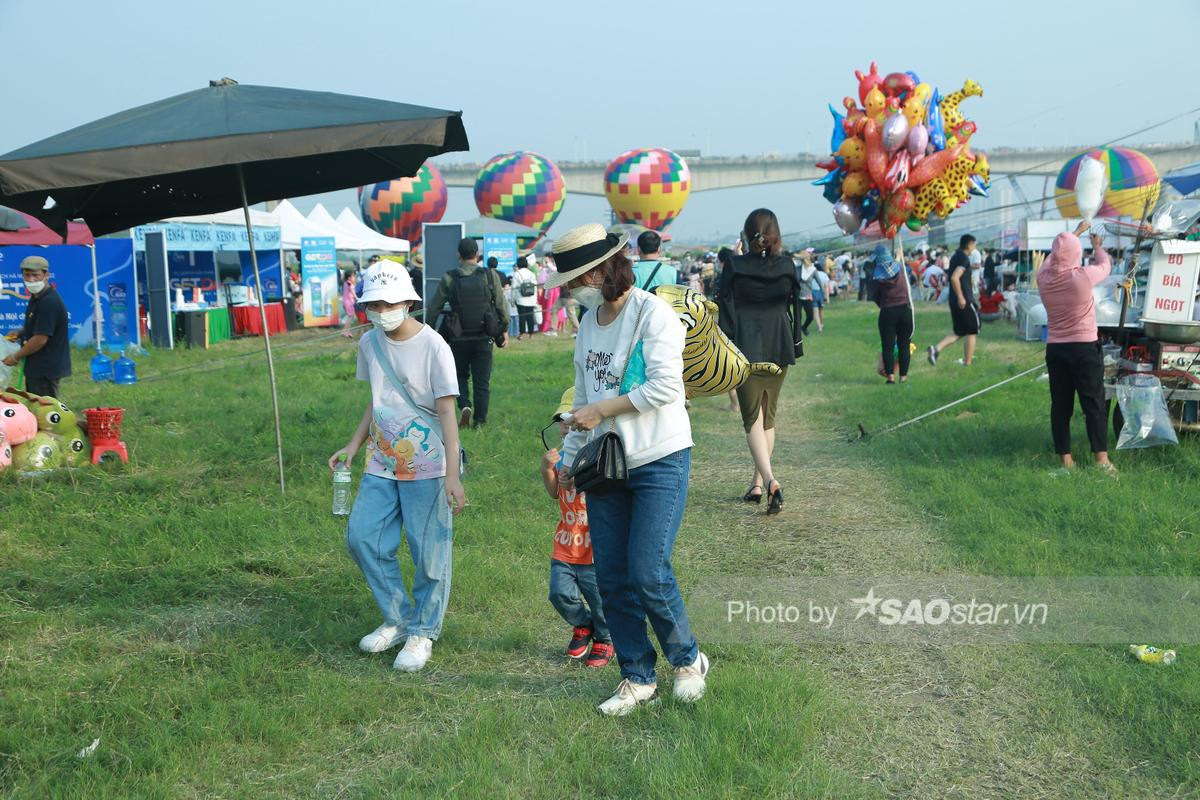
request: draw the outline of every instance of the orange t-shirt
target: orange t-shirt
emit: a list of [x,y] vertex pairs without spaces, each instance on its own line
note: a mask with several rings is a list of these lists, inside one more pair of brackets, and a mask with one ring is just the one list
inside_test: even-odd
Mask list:
[[559,491],[560,519],[554,536],[553,559],[567,563],[579,565],[586,565],[594,563],[587,519],[586,501],[584,493],[574,490],[568,491],[560,486]]

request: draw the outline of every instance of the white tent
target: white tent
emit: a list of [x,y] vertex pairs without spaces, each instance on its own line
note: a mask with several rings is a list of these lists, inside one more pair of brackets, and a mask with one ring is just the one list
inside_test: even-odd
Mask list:
[[[169,217],[163,222],[171,222],[201,224],[215,224],[245,226],[245,217],[242,208],[204,215]],[[279,222],[275,213],[249,209],[252,227],[274,228],[279,226]]]
[[375,241],[373,237],[368,237],[361,234],[347,229],[334,219],[324,206],[318,203],[307,217],[309,222],[327,230],[333,231],[339,250],[377,250],[379,243]]
[[282,200],[273,213],[281,232],[281,249],[296,250],[301,249],[301,238],[328,237],[336,238],[336,232],[313,223],[302,214],[287,200]]
[[364,223],[350,208],[346,207],[336,218],[336,222],[343,228],[373,240],[379,244],[369,249],[380,250],[387,252],[407,252],[411,249],[409,242],[404,239],[391,237],[378,233]]

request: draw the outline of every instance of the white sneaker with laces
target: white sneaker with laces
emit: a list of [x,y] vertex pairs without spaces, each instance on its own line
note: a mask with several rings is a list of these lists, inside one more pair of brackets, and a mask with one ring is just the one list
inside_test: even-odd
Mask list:
[[430,638],[419,636],[409,636],[404,647],[397,656],[393,665],[394,669],[409,672],[418,672],[427,664],[431,656],[432,642]]
[[359,643],[359,649],[366,653],[378,653],[383,652],[399,644],[405,637],[403,631],[400,627],[384,623],[362,638]]
[[639,705],[657,701],[657,689],[656,684],[638,684],[624,678],[619,684],[614,694],[608,699],[598,706],[599,713],[609,716],[624,716],[630,713]]
[[682,702],[694,702],[703,697],[706,687],[706,679],[709,669],[709,658],[700,651],[691,665],[675,669],[675,677],[673,693],[675,699]]

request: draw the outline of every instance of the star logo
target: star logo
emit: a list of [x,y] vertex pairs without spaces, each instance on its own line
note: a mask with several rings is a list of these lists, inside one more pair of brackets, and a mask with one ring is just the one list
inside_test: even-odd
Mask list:
[[874,587],[870,587],[865,597],[859,598],[852,598],[850,602],[859,607],[858,614],[854,617],[856,621],[867,614],[877,617],[877,607],[883,598],[879,598],[874,595]]

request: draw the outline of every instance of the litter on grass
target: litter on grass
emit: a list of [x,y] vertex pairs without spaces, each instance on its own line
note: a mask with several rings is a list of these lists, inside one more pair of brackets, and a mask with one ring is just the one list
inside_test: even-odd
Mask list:
[[91,756],[97,748],[100,742],[100,738],[98,737],[93,740],[91,744],[77,752],[77,758],[82,759]]

